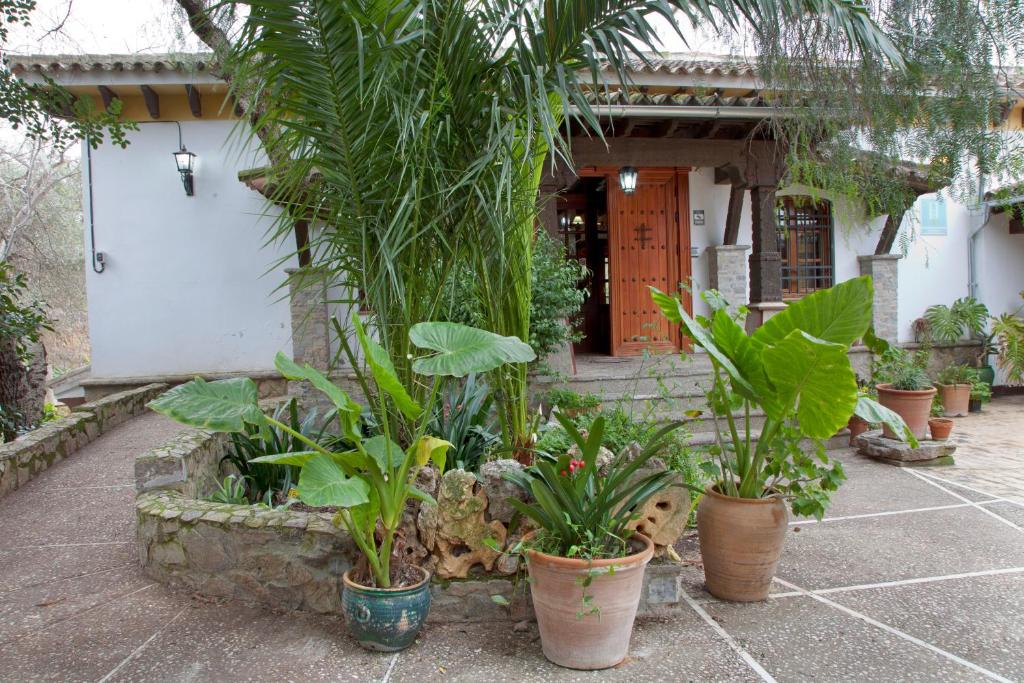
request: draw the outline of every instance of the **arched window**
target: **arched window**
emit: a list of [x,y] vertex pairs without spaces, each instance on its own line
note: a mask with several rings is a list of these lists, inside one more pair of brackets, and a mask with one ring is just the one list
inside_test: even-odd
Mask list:
[[797,298],[817,290],[830,287],[834,284],[833,229],[831,204],[823,200],[816,201],[806,196],[787,196],[779,198],[777,205],[778,246],[782,261],[782,289],[784,298]]

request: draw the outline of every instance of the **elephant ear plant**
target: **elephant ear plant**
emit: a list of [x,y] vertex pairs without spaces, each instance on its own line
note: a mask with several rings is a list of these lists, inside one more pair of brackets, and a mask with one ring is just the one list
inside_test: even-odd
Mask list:
[[[689,316],[679,300],[652,288],[653,299],[668,319],[681,325],[684,333],[707,352],[713,369],[713,382],[707,396],[715,427],[717,462],[705,463],[713,479],[698,507],[698,528],[707,589],[718,597],[741,602],[766,599],[782,549],[788,520],[784,499],[789,499],[795,514],[822,517],[830,495],[845,477],[841,465],[827,457],[822,443],[843,428],[853,413],[870,423],[885,423],[903,435],[907,430],[899,416],[860,392],[847,353],[856,339],[870,338],[873,290],[870,278],[861,276],[792,303],[748,336],[738,319],[729,313],[717,293],[706,298],[713,311],[711,318]],[[759,407],[765,418],[759,435],[754,438],[751,413]],[[808,440],[814,445],[806,453],[802,441]]]
[[[368,586],[387,589],[406,581],[401,554],[395,552],[395,538],[409,497],[433,503],[431,496],[413,486],[418,471],[430,461],[443,471],[450,443],[429,434],[427,428],[439,397],[443,378],[491,371],[507,363],[527,362],[535,358],[532,349],[518,338],[502,336],[460,324],[441,322],[418,323],[410,329],[409,338],[414,347],[429,352],[412,360],[413,372],[432,380],[428,403],[421,406],[407,393],[384,349],[368,335],[358,317],[353,315],[353,324],[370,376],[360,378],[380,433],[370,436],[362,423],[362,407],[324,375],[308,365],[300,366],[280,352],[274,364],[287,380],[306,380],[327,397],[336,409],[338,425],[345,450],[331,451],[282,422],[265,414],[258,405],[256,385],[247,377],[206,383],[201,378],[172,389],[148,406],[187,425],[224,432],[243,433],[252,428],[279,430],[304,444],[310,450],[267,455],[249,462],[296,466],[301,468],[297,488],[301,502],[314,507],[338,507],[334,522],[347,530],[365,557],[369,569]],[[396,411],[415,426],[411,433],[400,433],[394,428]]]
[[[794,514],[822,517],[831,493],[845,477],[840,464],[826,457],[822,442],[843,429],[853,413],[872,424],[883,423],[902,433],[907,433],[900,417],[858,390],[857,380],[847,354],[851,345],[868,334],[872,316],[873,288],[869,277],[859,277],[810,295],[789,305],[748,336],[738,319],[730,314],[719,296],[705,297],[714,310],[710,318],[689,316],[678,299],[651,287],[654,301],[669,320],[682,326],[683,332],[708,353],[713,369],[713,385],[707,394],[716,429],[718,464],[714,474],[723,495],[751,499],[780,494],[791,500]],[[760,407],[766,419],[756,440],[751,425],[751,412]],[[815,444],[815,455],[806,454],[800,442],[807,438]]]

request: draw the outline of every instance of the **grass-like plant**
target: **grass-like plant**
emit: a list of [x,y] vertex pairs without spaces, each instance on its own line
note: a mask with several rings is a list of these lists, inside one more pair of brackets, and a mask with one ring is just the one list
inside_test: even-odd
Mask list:
[[964,364],[951,364],[945,368],[937,375],[936,379],[937,383],[943,385],[972,384],[978,380],[978,371]]
[[[489,372],[505,364],[529,362],[535,356],[529,346],[520,340],[453,323],[433,322],[416,324],[409,332],[411,346],[419,351],[411,366],[431,387],[427,404],[418,403],[405,389],[383,347],[369,337],[357,316],[352,319],[375,392],[366,384],[378,434],[370,435],[362,424],[363,407],[309,364],[301,367],[280,352],[274,361],[279,372],[289,380],[305,380],[327,397],[334,406],[341,436],[340,450],[331,450],[281,421],[267,415],[259,408],[256,384],[248,377],[207,383],[200,379],[176,387],[150,403],[149,407],[188,425],[222,432],[243,433],[252,425],[263,431],[275,428],[304,444],[308,450],[262,456],[249,462],[301,467],[297,489],[300,500],[312,507],[338,507],[334,522],[347,530],[367,561],[369,571],[368,584],[386,588],[403,579],[404,554],[395,552],[396,535],[409,497],[431,502],[431,497],[413,485],[419,470],[431,461],[443,472],[450,443],[429,433],[428,428],[446,376],[462,377],[472,372]],[[416,427],[410,431],[392,431],[389,419],[397,411]],[[399,433],[400,444],[391,435]]]
[[912,353],[907,350],[892,346],[886,349],[879,359],[873,366],[873,374],[876,384],[889,384],[895,389],[903,391],[922,391],[932,388],[932,382],[927,372],[928,352],[923,350]]
[[604,417],[597,417],[585,438],[570,419],[556,413],[557,418],[578,449],[578,455],[564,453],[555,458],[537,458],[528,470],[507,472],[504,476],[531,493],[535,502],[526,503],[511,496],[507,501],[539,527],[529,546],[540,552],[567,558],[586,559],[616,558],[628,555],[628,541],[632,533],[626,526],[635,519],[636,510],[653,495],[672,485],[678,475],[669,469],[642,476],[635,476],[670,441],[668,437],[678,425],[670,424],[660,429],[632,460],[624,450],[599,470],[597,458],[603,439]]

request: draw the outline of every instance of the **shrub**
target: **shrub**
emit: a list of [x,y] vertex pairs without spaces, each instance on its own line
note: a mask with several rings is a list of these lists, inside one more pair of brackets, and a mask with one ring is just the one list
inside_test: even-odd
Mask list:
[[591,409],[596,408],[601,405],[601,397],[591,393],[581,394],[569,389],[557,388],[553,388],[546,393],[544,397],[544,402],[551,406],[557,406],[560,410],[573,409]]
[[936,378],[938,383],[944,385],[967,384],[971,384],[978,380],[979,375],[977,370],[963,364],[952,364],[941,371]]
[[[530,311],[530,334],[529,343],[537,355],[537,360],[542,360],[565,344],[579,341],[583,336],[574,328],[574,322],[586,297],[586,292],[579,288],[579,284],[587,275],[587,269],[574,260],[567,259],[564,248],[541,228],[536,233],[532,266],[532,281]],[[468,267],[453,271],[446,281],[440,319],[480,327],[485,324],[476,290],[476,278]]]
[[950,344],[957,342],[967,333],[976,334],[981,334],[989,317],[988,307],[971,297],[966,297],[957,300],[950,306],[940,305],[934,305],[925,310],[924,319],[928,325],[928,332],[931,339],[937,343]]
[[919,351],[912,354],[905,350],[895,347],[891,347],[882,354],[880,359],[875,363],[873,371],[876,384],[888,383],[895,389],[906,391],[921,391],[933,387],[926,370],[929,354],[925,351]]

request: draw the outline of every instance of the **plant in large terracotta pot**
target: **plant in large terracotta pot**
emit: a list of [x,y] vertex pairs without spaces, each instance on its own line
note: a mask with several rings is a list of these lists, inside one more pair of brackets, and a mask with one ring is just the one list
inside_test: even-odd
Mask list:
[[[385,350],[368,336],[358,316],[353,316],[353,324],[369,373],[353,362],[374,419],[364,420],[363,407],[316,369],[299,365],[280,352],[274,361],[278,370],[286,379],[307,381],[329,399],[336,412],[342,450],[332,451],[260,410],[256,384],[246,377],[207,383],[200,379],[176,387],[149,404],[150,408],[188,425],[221,432],[244,433],[249,426],[278,429],[306,445],[309,451],[264,455],[249,462],[289,465],[301,468],[297,486],[298,498],[308,506],[337,508],[333,522],[347,531],[363,557],[343,575],[342,608],[349,630],[365,648],[392,652],[410,646],[426,619],[430,601],[428,570],[408,563],[395,542],[410,497],[432,504],[432,498],[414,485],[418,471],[431,461],[443,472],[450,443],[427,433],[445,377],[492,371],[506,363],[531,361],[535,356],[529,346],[515,337],[504,337],[468,326],[444,322],[417,323],[409,331],[412,346],[428,353],[413,360],[412,369],[433,385],[428,404],[420,405],[405,391]],[[410,433],[396,429],[398,412],[417,427]]]
[[937,377],[936,383],[943,410],[943,416],[948,417],[962,417],[967,415],[971,388],[972,384],[980,379],[978,370],[962,364],[952,364],[943,369]]
[[[851,343],[867,335],[872,316],[872,286],[870,278],[860,277],[810,295],[790,305],[748,336],[740,322],[745,310],[732,315],[716,292],[704,294],[713,311],[712,317],[691,318],[678,299],[652,288],[654,300],[668,319],[681,325],[683,332],[707,353],[713,369],[713,382],[707,396],[715,427],[717,460],[704,463],[712,478],[698,507],[698,529],[707,589],[716,597],[739,601],[765,600],[780,557],[788,523],[787,500],[796,515],[822,516],[832,493],[845,477],[841,464],[827,457],[822,441],[835,435],[855,413],[870,423],[886,423],[901,431],[904,427],[899,417],[859,391],[847,352]],[[766,415],[759,435],[755,437],[750,417],[757,407]]]
[[531,493],[535,502],[525,503],[511,496],[507,501],[537,527],[513,551],[525,555],[532,596],[545,657],[564,667],[587,670],[608,668],[621,662],[627,655],[634,619],[639,605],[645,568],[655,551],[651,539],[628,528],[643,504],[652,496],[677,482],[677,474],[663,468],[652,473],[644,466],[667,444],[676,423],[659,429],[637,456],[625,449],[608,463],[598,463],[606,418],[595,418],[585,438],[569,418],[554,414],[579,450],[553,457],[539,456],[528,470],[506,473],[506,477]]
[[[874,374],[879,403],[900,415],[916,438],[924,438],[927,434],[927,424],[931,411],[932,401],[937,391],[927,373],[928,352],[924,351],[912,353],[897,347],[889,347],[874,366]],[[883,434],[890,438],[899,438],[889,426],[883,425]]]

